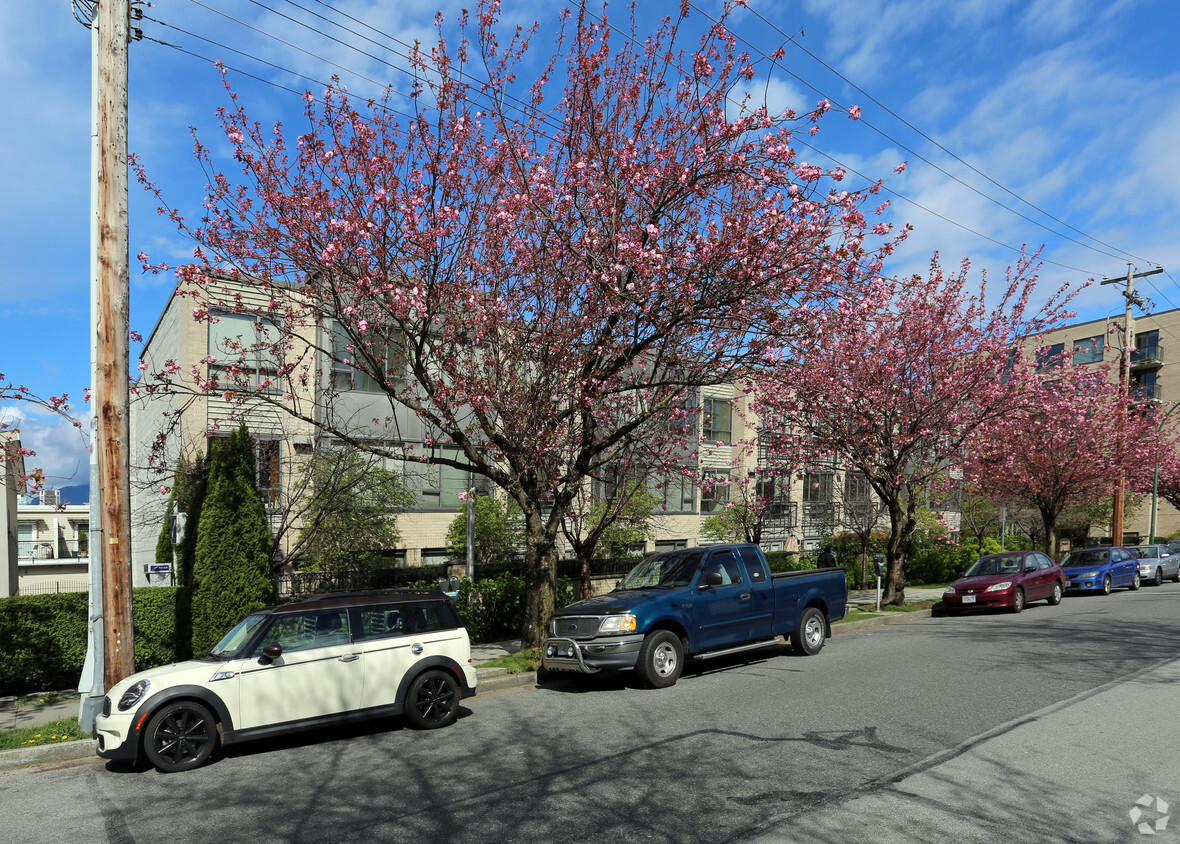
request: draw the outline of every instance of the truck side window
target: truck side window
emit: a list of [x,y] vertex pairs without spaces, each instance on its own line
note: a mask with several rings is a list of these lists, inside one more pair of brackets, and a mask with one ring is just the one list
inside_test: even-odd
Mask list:
[[758,583],[764,581],[764,567],[762,562],[758,557],[756,550],[752,547],[742,547],[739,551],[744,562],[752,582]]
[[742,582],[741,570],[736,557],[731,550],[726,549],[712,555],[705,567],[706,574],[716,571],[722,574],[722,585],[730,585]]

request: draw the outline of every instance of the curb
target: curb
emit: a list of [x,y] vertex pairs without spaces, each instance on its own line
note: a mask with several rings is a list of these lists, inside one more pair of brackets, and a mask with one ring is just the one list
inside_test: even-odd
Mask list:
[[908,612],[900,612],[883,615],[879,617],[844,623],[836,623],[831,625],[833,636],[844,633],[856,632],[862,630],[902,623],[912,620],[932,617],[933,609],[925,609]]
[[0,751],[0,771],[29,767],[50,763],[92,757],[97,760],[97,741],[92,738],[52,745],[48,745]]
[[478,681],[477,686],[477,693],[518,687],[535,686],[537,682],[537,671],[514,673],[510,674],[505,668],[477,668]]

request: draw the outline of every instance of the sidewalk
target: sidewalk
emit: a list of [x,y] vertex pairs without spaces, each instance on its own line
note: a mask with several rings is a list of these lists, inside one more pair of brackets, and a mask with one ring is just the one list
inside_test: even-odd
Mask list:
[[[931,600],[940,600],[945,590],[944,588],[911,587],[907,586],[905,590],[905,597],[907,602],[913,602]],[[847,602],[849,606],[875,606],[877,597],[876,589],[854,590],[848,593]]]
[[840,794],[817,792],[810,805],[768,820],[761,828],[740,840],[769,844],[870,840],[882,844],[924,841],[986,842],[1019,840],[1027,842],[1110,841],[1175,840],[1168,807],[1180,800],[1180,725],[1173,712],[1180,685],[1180,659],[1156,665],[1016,719],[899,771]]

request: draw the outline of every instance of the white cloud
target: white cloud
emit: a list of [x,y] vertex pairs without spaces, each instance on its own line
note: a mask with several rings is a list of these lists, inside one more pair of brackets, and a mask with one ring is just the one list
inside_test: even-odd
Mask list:
[[[82,430],[62,418],[28,405],[0,407],[0,423],[7,423],[8,430],[19,429],[22,446],[33,450],[36,455],[24,458],[27,473],[39,468],[44,472],[47,485],[57,487],[87,483],[89,476],[89,456]],[[87,423],[84,416],[81,420],[84,428]]]

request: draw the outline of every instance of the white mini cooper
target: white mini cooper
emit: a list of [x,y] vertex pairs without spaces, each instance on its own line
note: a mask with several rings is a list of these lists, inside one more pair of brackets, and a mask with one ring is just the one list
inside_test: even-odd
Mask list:
[[445,727],[456,719],[460,699],[475,695],[477,678],[471,661],[469,637],[450,599],[438,592],[409,589],[319,596],[254,613],[237,625],[207,654],[193,660],[139,672],[117,683],[107,694],[95,726],[99,757],[135,761],[141,749],[160,771],[173,772],[195,768],[208,760],[216,746],[357,720],[403,715],[411,726],[422,729]]

